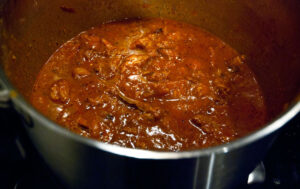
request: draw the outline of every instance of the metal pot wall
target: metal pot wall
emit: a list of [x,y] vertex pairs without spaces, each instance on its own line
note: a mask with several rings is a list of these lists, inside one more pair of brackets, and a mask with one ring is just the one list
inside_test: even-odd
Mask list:
[[[20,114],[30,137],[38,150],[54,172],[62,181],[65,185],[71,188],[208,188],[232,188],[244,180],[266,153],[276,136],[277,131],[300,111],[299,93],[300,79],[300,36],[300,15],[299,10],[300,2],[292,0],[278,1],[262,0],[258,1],[238,0],[228,1],[224,0],[212,1],[201,0],[195,1],[173,0],[133,0],[129,1],[117,0],[71,0],[57,0],[47,1],[25,0],[16,0],[12,1],[1,1],[2,26],[1,24],[2,58],[0,74],[2,88],[0,92],[1,107],[13,106]],[[179,152],[157,152],[125,148],[99,142],[76,135],[50,121],[38,112],[27,102],[35,78],[40,68],[56,48],[79,32],[108,21],[136,17],[160,17],[175,19],[197,25],[209,31],[225,41],[239,51],[249,57],[249,65],[256,75],[265,95],[265,100],[268,107],[269,123],[259,130],[245,137],[227,144],[202,150]]]

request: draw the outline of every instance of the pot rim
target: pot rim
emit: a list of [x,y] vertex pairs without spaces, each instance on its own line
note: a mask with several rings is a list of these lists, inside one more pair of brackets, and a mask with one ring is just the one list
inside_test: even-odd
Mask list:
[[34,119],[42,123],[41,126],[50,129],[59,134],[69,138],[77,142],[82,143],[91,147],[118,155],[123,156],[134,158],[143,159],[173,159],[192,158],[196,158],[213,154],[223,153],[227,153],[241,147],[245,146],[262,138],[272,133],[277,130],[283,126],[300,112],[300,100],[299,100],[292,104],[289,108],[274,119],[261,128],[241,138],[235,140],[228,143],[212,147],[196,150],[185,151],[175,152],[166,152],[156,151],[137,149],[128,148],[106,143],[101,142],[96,140],[81,136],[72,132],[67,129],[60,126],[46,117],[40,113],[30,104],[24,99],[20,93],[16,92],[17,91],[12,84],[7,78],[2,68],[0,68],[0,80],[3,84],[5,89],[9,90],[9,94],[12,94],[12,90],[15,95],[11,95],[10,98],[14,105],[21,108],[23,110]]

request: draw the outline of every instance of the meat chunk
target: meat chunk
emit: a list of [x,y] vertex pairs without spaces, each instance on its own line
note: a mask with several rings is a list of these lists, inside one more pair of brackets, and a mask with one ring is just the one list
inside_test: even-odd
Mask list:
[[146,62],[148,62],[147,61],[149,57],[148,55],[129,55],[122,64],[121,67],[121,71],[122,73],[126,73],[130,74],[130,72],[133,73],[137,70],[140,70],[140,67],[142,67],[142,64]]
[[62,79],[57,81],[51,86],[50,91],[50,97],[52,101],[59,103],[67,103],[69,101],[70,97],[69,98],[70,88],[69,84],[66,80]]
[[147,55],[131,55],[127,57],[125,61],[124,65],[133,65],[140,64],[148,59],[150,57]]
[[75,79],[80,79],[90,75],[90,72],[86,69],[82,67],[78,67],[74,69],[72,74]]
[[129,104],[135,105],[139,110],[145,113],[145,117],[152,120],[161,116],[161,112],[160,108],[156,107],[153,106],[147,103],[141,102],[137,100],[132,99],[128,97],[117,88],[118,96],[124,101]]

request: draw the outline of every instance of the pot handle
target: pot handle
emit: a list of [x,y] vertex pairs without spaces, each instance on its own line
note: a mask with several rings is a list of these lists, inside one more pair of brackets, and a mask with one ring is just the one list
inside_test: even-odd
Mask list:
[[4,87],[3,81],[0,78],[0,108],[7,108],[11,107],[10,102],[10,91]]

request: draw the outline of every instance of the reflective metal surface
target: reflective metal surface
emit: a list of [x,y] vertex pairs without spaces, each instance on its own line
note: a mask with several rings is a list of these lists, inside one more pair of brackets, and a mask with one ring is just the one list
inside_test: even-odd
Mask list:
[[250,173],[248,177],[247,184],[257,184],[262,183],[264,182],[266,178],[266,174],[264,165],[261,161],[261,163],[259,163],[257,167]]

